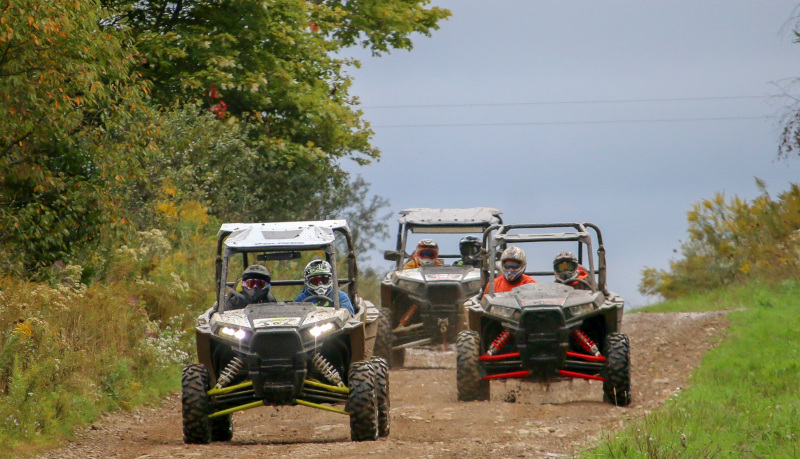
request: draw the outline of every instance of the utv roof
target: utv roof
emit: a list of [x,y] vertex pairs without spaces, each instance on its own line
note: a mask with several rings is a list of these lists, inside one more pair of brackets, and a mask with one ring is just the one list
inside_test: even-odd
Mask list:
[[227,223],[222,225],[218,233],[218,237],[226,233],[230,233],[225,242],[225,246],[231,248],[247,248],[316,247],[328,245],[334,242],[335,238],[333,231],[337,229],[343,229],[349,233],[349,228],[345,220],[326,220],[324,221],[286,222],[264,223]]
[[398,223],[418,226],[463,226],[490,225],[502,223],[500,216],[502,212],[498,209],[485,207],[473,207],[475,208],[455,209],[411,208],[400,211],[401,217]]

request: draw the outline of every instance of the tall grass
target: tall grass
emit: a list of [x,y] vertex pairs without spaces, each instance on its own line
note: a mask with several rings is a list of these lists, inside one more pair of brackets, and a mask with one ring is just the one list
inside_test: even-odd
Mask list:
[[689,388],[680,391],[670,398],[663,407],[632,423],[623,432],[607,434],[607,439],[594,449],[585,453],[583,457],[644,458],[696,457],[746,457],[783,458],[800,457],[798,438],[800,434],[800,396],[798,392],[800,377],[800,316],[797,312],[800,282],[790,279],[774,286],[753,281],[735,289],[714,291],[704,295],[695,295],[646,309],[644,313],[654,311],[737,309],[729,315],[731,327],[727,338],[704,357],[701,365],[691,377]]
[[194,321],[199,312],[213,304],[213,261],[215,224],[196,206],[186,204],[167,231],[142,232],[113,255],[104,278],[92,279],[91,286],[80,282],[85,273],[82,267],[57,264],[52,268],[51,283],[33,283],[6,277],[0,278],[0,446],[0,456],[15,457],[32,452],[69,436],[75,427],[89,423],[101,413],[116,409],[128,409],[140,403],[156,400],[162,395],[179,387],[181,366],[194,357]]

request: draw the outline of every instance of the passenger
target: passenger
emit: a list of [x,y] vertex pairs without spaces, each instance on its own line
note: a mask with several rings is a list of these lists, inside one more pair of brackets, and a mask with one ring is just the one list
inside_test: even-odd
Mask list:
[[431,239],[423,239],[418,243],[417,248],[409,261],[404,264],[402,270],[418,268],[422,266],[444,265],[442,261],[438,259],[438,244]]
[[240,291],[238,285],[236,290],[231,291],[227,299],[228,305],[228,309],[241,309],[250,304],[273,302],[277,302],[270,292],[271,274],[267,268],[261,265],[256,264],[248,267],[243,273],[241,278]]
[[[494,278],[494,292],[499,293],[511,291],[514,288],[527,284],[536,282],[532,277],[524,273],[526,266],[526,256],[523,250],[518,247],[512,246],[507,248],[502,252],[500,261],[502,276],[498,276]],[[489,293],[489,283],[484,289],[484,294]]]
[[465,266],[480,267],[480,259],[481,243],[478,237],[469,235],[471,236],[466,236],[459,241],[459,249],[462,259],[455,262],[454,265],[459,266]]
[[[333,294],[332,268],[329,262],[322,260],[314,260],[307,264],[304,271],[304,287],[295,299],[295,302],[305,301],[309,297],[316,295],[327,297],[333,301],[332,292]],[[338,293],[340,306],[354,315],[354,308],[350,299],[341,289]],[[316,298],[313,298],[308,301],[315,304],[322,299]],[[333,306],[333,303],[327,302],[324,304],[320,304],[320,306]]]
[[555,258],[553,263],[556,282],[571,286],[578,289],[591,290],[591,287],[586,283],[578,281],[583,280],[588,281],[588,274],[582,266],[580,266],[577,258],[573,253],[566,251],[561,251]]

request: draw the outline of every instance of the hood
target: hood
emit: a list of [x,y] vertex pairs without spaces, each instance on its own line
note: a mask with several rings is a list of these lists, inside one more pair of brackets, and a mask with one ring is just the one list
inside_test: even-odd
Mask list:
[[466,282],[480,280],[480,269],[469,266],[424,266],[419,268],[400,271],[395,272],[396,278],[410,281],[431,283],[442,282]]
[[274,327],[298,327],[302,324],[306,324],[327,319],[339,318],[346,322],[349,312],[341,307],[338,311],[330,307],[318,307],[310,303],[289,303],[280,302],[276,303],[265,303],[254,305],[250,305],[243,309],[214,314],[211,320],[211,325],[223,324],[254,329]]
[[601,293],[577,289],[557,283],[544,283],[538,283],[526,284],[514,289],[510,292],[495,294],[490,303],[517,307],[548,306],[567,307],[594,302]]

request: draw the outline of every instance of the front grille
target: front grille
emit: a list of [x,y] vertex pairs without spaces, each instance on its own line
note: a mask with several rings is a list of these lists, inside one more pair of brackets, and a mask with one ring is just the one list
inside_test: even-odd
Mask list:
[[521,347],[521,358],[524,362],[524,366],[532,371],[532,376],[536,378],[550,378],[556,375],[559,368],[563,367],[568,340],[568,332],[566,328],[563,314],[561,310],[556,308],[525,310],[520,323],[521,331],[524,337],[524,343]]
[[255,334],[252,345],[251,351],[255,353],[263,360],[290,360],[294,358],[297,353],[302,351],[302,343],[299,334],[292,332],[270,332],[260,331]]
[[460,284],[453,284],[435,285],[429,284],[427,290],[428,298],[432,305],[443,304],[451,305],[458,302],[462,299],[462,294]]

